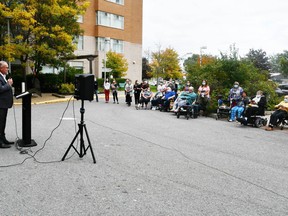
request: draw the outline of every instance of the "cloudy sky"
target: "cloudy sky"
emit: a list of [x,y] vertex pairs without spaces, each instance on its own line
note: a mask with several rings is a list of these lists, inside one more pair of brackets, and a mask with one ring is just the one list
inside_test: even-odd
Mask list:
[[249,49],[261,49],[267,52],[268,56],[288,50],[288,0],[190,0],[179,0],[175,1],[169,0],[143,0],[143,52],[148,51],[157,51],[159,46],[163,49],[170,47],[174,48],[178,53],[180,57],[192,52],[199,55],[200,47],[206,46],[208,48],[202,51],[207,54],[218,55],[222,52],[229,53],[229,48],[233,43],[239,50],[240,56],[243,56],[249,52]]

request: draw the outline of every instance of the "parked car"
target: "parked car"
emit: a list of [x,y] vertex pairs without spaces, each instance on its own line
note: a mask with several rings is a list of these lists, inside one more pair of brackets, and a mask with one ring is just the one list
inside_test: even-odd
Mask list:
[[284,83],[286,84],[279,84],[277,89],[275,91],[278,95],[279,96],[288,95],[288,83]]

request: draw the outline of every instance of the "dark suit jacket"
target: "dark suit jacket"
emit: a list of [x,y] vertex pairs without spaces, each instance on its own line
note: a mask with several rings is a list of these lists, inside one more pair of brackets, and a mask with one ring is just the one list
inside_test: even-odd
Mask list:
[[4,79],[1,73],[0,76],[0,108],[11,108],[13,104],[13,95],[12,88]]

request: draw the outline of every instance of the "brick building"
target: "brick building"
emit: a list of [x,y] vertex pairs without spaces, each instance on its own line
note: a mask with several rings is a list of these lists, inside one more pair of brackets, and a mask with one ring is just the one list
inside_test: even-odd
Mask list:
[[[105,61],[106,52],[110,50],[114,52],[123,54],[129,63],[126,77],[132,79],[133,82],[135,79],[141,80],[142,74],[142,20],[143,0],[90,0],[90,5],[85,14],[78,20],[82,29],[84,30],[84,35],[79,37],[78,42],[78,47],[75,53],[77,56],[88,55],[98,55],[92,63],[92,70],[97,78],[111,77],[107,69],[105,72],[105,64],[103,64],[103,60]],[[85,73],[89,73],[89,61],[86,59],[79,59],[68,62],[70,65],[77,68],[83,68]]]

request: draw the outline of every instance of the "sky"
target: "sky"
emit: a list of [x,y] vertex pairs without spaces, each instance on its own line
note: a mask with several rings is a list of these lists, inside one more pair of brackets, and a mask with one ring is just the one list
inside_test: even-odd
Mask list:
[[196,54],[200,54],[201,47],[206,47],[206,49],[202,49],[202,53],[219,56],[221,52],[229,54],[230,47],[234,44],[238,51],[240,56],[244,56],[248,53],[250,49],[261,49],[266,52],[268,56],[274,55],[288,49],[288,0],[196,0],[143,0],[143,53],[159,51],[159,49],[173,48],[179,55],[179,57],[188,57],[191,53]]

